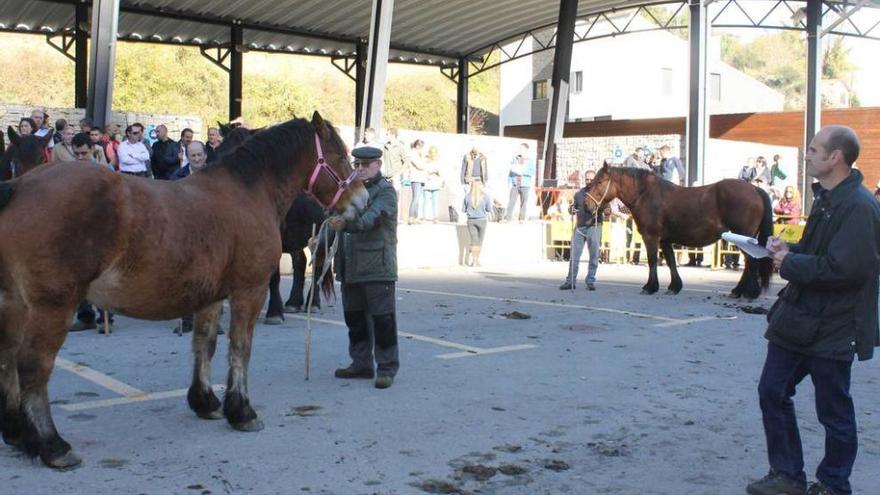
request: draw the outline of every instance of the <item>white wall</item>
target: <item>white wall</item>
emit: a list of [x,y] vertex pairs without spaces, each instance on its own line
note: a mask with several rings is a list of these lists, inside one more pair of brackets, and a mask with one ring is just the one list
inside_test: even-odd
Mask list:
[[[578,94],[570,94],[568,121],[611,115],[613,119],[632,119],[683,116],[687,114],[688,98],[688,42],[668,32],[654,31],[576,43],[573,48],[571,72],[583,71],[583,90]],[[783,110],[784,96],[718,60],[718,48],[709,47],[710,61],[707,73],[720,73],[721,101],[714,101],[709,97],[709,110],[712,114]],[[501,90],[502,97],[501,125],[532,123],[527,117],[532,107],[532,81],[536,76],[532,73],[531,62],[526,65],[523,61],[534,57],[526,57],[516,62],[502,65]],[[671,86],[668,91],[664,89],[664,69],[671,69]],[[536,122],[543,122],[547,116],[535,115],[531,118]],[[711,83],[711,76],[707,76],[707,88]]]

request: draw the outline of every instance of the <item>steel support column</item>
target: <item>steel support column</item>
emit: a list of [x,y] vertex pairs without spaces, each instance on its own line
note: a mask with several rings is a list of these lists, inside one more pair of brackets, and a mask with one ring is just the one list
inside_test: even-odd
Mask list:
[[361,41],[356,45],[355,64],[355,123],[356,133],[361,126],[364,107],[364,102],[366,78],[368,48],[367,43]]
[[545,179],[556,179],[556,143],[562,139],[569,93],[569,77],[578,4],[578,0],[561,0],[556,32],[556,42],[554,52],[553,68],[550,92],[550,100],[544,143],[544,167],[541,176]]
[[243,76],[243,59],[244,45],[243,28],[240,22],[236,22],[231,26],[230,39],[230,47],[229,58],[230,62],[229,79],[229,119],[233,120],[242,116],[242,98]]
[[[805,117],[805,126],[804,153],[808,148],[809,144],[821,126],[821,97],[820,86],[822,67],[822,51],[821,42],[823,2],[817,0],[807,1],[807,59]],[[800,168],[801,188],[804,205],[804,214],[808,214],[811,208],[813,200],[810,188],[812,181],[807,172],[805,162],[800,162]]]
[[701,185],[705,177],[705,152],[707,129],[706,79],[707,61],[707,47],[709,23],[705,0],[689,0],[689,93],[688,112],[686,128],[687,149],[686,164],[687,176],[685,180],[685,186]]
[[364,129],[372,127],[377,129],[377,134],[382,125],[386,76],[388,62],[390,43],[394,0],[372,0],[372,11],[364,89],[364,102],[361,117],[361,125],[357,131],[358,141],[362,137]]
[[89,63],[88,96],[86,116],[91,118],[95,125],[103,127],[110,120],[113,94],[113,75],[115,67],[115,53],[118,21],[119,17],[120,0],[93,0],[92,6],[91,29],[91,41]]
[[74,89],[75,108],[86,108],[88,97],[88,59],[89,55],[88,48],[88,20],[89,8],[87,4],[80,0],[75,7],[75,25],[74,29],[75,45],[75,80]]
[[466,57],[461,57],[459,60],[457,83],[457,133],[462,134],[468,134],[469,130],[469,109],[468,96],[469,82],[468,71],[469,63]]

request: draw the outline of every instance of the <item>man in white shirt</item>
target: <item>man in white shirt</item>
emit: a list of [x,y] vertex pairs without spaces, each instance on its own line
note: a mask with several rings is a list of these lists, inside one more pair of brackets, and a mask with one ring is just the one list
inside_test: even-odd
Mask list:
[[119,170],[123,173],[143,177],[150,177],[150,153],[147,147],[141,140],[142,129],[140,127],[128,126],[125,132],[127,139],[120,144],[117,151],[119,162]]
[[[31,116],[35,123],[37,128],[34,132],[35,136],[42,137],[53,131],[47,124],[46,121],[48,116],[44,108],[37,108],[32,111]],[[54,140],[49,140],[47,147],[51,150],[55,146]]]

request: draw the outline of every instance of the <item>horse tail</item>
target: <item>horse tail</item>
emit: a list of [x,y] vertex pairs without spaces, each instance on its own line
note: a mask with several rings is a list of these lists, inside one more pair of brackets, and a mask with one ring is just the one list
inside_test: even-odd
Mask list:
[[[764,246],[773,232],[773,212],[772,203],[768,193],[760,188],[755,188],[761,196],[764,208],[763,214],[759,228],[758,240],[760,245]],[[769,290],[770,279],[773,272],[773,263],[772,258],[767,257],[759,259],[759,270],[760,284],[763,291]]]
[[4,208],[11,200],[14,192],[14,185],[10,183],[6,182],[0,182],[0,209]]

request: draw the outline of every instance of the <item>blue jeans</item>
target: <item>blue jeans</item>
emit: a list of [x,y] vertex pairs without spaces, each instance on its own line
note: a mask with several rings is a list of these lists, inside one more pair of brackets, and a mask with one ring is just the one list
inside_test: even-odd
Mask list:
[[817,417],[825,429],[825,455],[816,472],[817,479],[837,492],[848,495],[852,494],[849,479],[857,452],[857,432],[853,402],[849,392],[852,362],[812,357],[787,350],[770,342],[758,389],[770,467],[795,480],[806,481],[802,448],[793,401],[796,386],[809,374],[814,385]]
[[586,243],[589,253],[589,262],[586,283],[591,284],[595,283],[599,259],[599,251],[601,239],[601,225],[596,226],[574,228],[571,244],[571,250],[568,275],[566,279],[570,285],[575,286],[579,269],[580,260]]
[[426,189],[423,191],[424,211],[424,219],[433,220],[437,218],[437,213],[439,190],[430,190]]
[[420,182],[411,182],[412,196],[412,200],[409,211],[409,219],[415,219],[419,218],[419,214],[421,207],[423,196],[422,192],[424,187],[424,183]]

